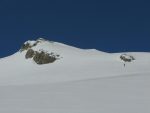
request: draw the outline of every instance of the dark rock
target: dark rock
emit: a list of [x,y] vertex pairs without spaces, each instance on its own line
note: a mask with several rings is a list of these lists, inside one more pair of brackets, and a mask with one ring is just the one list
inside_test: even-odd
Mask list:
[[120,59],[124,61],[125,62],[131,62],[136,59],[133,57],[133,56],[125,54],[122,54],[120,57]]
[[43,51],[39,52],[35,51],[31,49],[29,49],[26,54],[25,57],[26,59],[33,58],[34,61],[38,64],[45,64],[52,63],[56,60],[57,60],[58,55],[54,55],[54,53],[51,53],[49,54]]
[[49,54],[42,51],[43,52],[36,52],[33,58],[34,61],[38,64],[43,64],[52,63],[57,59],[53,56],[50,56]]
[[41,38],[35,41],[28,41],[24,43],[20,50],[20,52],[24,51],[26,52],[25,57],[26,59],[33,58],[34,61],[38,64],[43,64],[52,63],[59,58],[59,55],[55,54],[54,52],[48,53],[42,49],[37,50],[37,51],[32,48],[32,47],[37,46],[38,43],[42,43],[42,42],[47,40]]
[[29,49],[26,54],[26,56],[25,54],[26,59],[31,58],[35,55],[35,52],[31,49]]

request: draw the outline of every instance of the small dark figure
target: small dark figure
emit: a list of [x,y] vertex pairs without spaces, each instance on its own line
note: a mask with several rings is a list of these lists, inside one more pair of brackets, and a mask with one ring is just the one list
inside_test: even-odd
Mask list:
[[125,63],[124,66],[125,68]]

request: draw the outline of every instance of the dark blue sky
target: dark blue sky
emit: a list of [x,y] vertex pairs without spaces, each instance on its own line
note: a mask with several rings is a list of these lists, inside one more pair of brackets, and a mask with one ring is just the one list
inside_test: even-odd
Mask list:
[[108,0],[0,0],[0,52],[0,58],[11,54],[17,51],[25,40],[34,39],[41,37],[46,38],[50,40],[62,42],[68,44],[82,48],[95,48],[99,50],[110,52],[131,51],[150,51],[150,2],[142,0]]

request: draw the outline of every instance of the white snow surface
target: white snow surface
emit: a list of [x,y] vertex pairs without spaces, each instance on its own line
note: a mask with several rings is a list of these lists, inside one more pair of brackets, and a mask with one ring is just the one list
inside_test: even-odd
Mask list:
[[[77,48],[56,42],[52,42],[43,40],[31,49],[38,51],[42,50],[46,51],[50,53],[53,52],[60,55],[60,58],[53,63],[42,65],[38,65],[31,59],[25,59],[25,55],[27,51],[19,52],[5,58],[0,59],[0,113],[149,113],[150,111],[150,53],[140,52],[116,53],[107,53],[103,52],[93,49],[86,50]],[[123,54],[131,55],[136,59],[133,61],[128,63],[124,63],[119,57]],[[31,44],[35,43],[35,41],[31,41]]]

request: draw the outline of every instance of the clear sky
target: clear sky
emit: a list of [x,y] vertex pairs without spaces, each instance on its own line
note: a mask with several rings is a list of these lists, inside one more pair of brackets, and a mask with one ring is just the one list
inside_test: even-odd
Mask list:
[[102,51],[110,52],[133,51],[150,51],[150,2],[143,0],[0,0],[0,52],[0,57],[3,57],[12,54],[18,50],[24,41],[29,40],[35,39],[41,37],[51,40],[61,42],[82,48],[95,48]]

